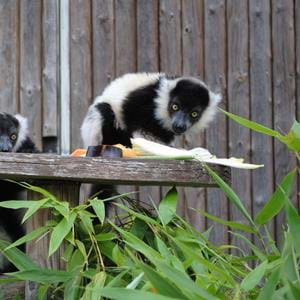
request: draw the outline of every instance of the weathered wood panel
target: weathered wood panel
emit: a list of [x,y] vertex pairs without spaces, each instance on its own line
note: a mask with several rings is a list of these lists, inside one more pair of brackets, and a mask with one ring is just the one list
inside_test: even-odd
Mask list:
[[[271,75],[271,49],[270,4],[268,0],[257,0],[249,2],[250,52],[251,61],[250,70],[250,86],[251,104],[250,108],[251,114],[251,119],[256,122],[263,124],[268,127],[272,128],[272,104]],[[264,205],[273,191],[273,142],[272,138],[257,133],[251,132],[251,143],[252,163],[265,164],[265,167],[252,172],[252,203],[253,215],[255,216]],[[269,231],[274,234],[274,222],[270,222]]]
[[[205,59],[205,80],[213,91],[220,93],[223,97],[222,102],[222,107],[227,107],[226,100],[226,31],[225,8],[225,0],[206,0],[205,3]],[[206,146],[210,151],[219,157],[227,157],[227,123],[225,118],[223,115],[219,114],[215,120],[206,131]],[[207,192],[207,212],[211,214],[215,215],[224,219],[228,219],[228,204],[226,199],[221,191],[216,189],[209,189]],[[208,226],[214,225],[214,229],[211,234],[211,240],[219,244],[228,242],[228,234],[226,228],[209,221],[207,223]]]
[[92,97],[92,84],[91,53],[92,46],[91,43],[91,2],[89,1],[73,0],[75,1],[70,1],[70,63],[71,95],[71,149],[79,148],[82,144],[80,133],[81,124],[90,104]]
[[136,44],[136,9],[135,0],[129,0],[125,1],[121,0],[115,0],[115,43],[116,58],[115,64],[116,76],[119,76],[125,73],[132,72],[136,72],[136,55],[137,51]]
[[[296,51],[295,55],[296,59],[296,94],[297,98],[296,109],[296,117],[299,122],[300,122],[300,0],[296,0],[295,3],[295,13],[294,17],[295,21],[295,33],[296,41],[295,39],[296,45]],[[298,185],[297,189],[298,193],[298,207],[300,207],[300,175],[298,172]]]
[[5,112],[15,114],[18,110],[18,96],[19,98],[18,90],[19,68],[19,51],[18,28],[19,22],[18,18],[19,6],[19,1],[15,0],[10,1],[0,1],[0,75],[0,112]]
[[42,28],[41,20],[42,12],[42,2],[33,0],[25,0],[20,2],[20,77],[20,110],[21,114],[27,117],[30,130],[32,134],[31,135],[40,149],[42,148],[42,95],[41,86],[42,82],[41,77],[42,67],[41,56],[42,50],[41,46]]
[[181,75],[182,71],[182,51],[181,28],[181,4],[180,0],[160,0],[159,15],[160,37],[159,35],[160,47],[160,70],[170,75]]
[[[216,186],[216,185],[199,162],[191,161],[153,160],[114,159],[79,157],[64,156],[45,154],[0,153],[0,178],[20,179],[24,180],[39,179],[63,181],[74,181],[91,183],[96,182],[112,184],[164,185],[193,186]],[[228,182],[230,182],[230,169],[222,166],[212,165],[213,169]]]
[[[31,241],[26,244],[26,251],[33,261],[44,268],[55,269],[64,269],[64,263],[61,258],[65,247],[61,246],[51,257],[48,257],[48,253],[50,238],[50,233],[41,238]],[[75,182],[62,182],[38,182],[38,185],[51,193],[59,199],[63,201],[69,202],[71,207],[79,204],[78,200],[79,194],[79,185]],[[29,232],[42,226],[45,226],[46,223],[53,218],[53,214],[47,209],[43,209],[31,217],[26,223],[26,230]],[[36,299],[38,292],[39,284],[31,282],[26,282],[25,293],[25,300],[29,300]],[[42,195],[29,191],[28,194],[28,199],[33,200],[39,200],[43,198]]]
[[[138,72],[158,72],[159,68],[159,35],[158,26],[159,20],[158,16],[159,2],[158,0],[148,1],[150,0],[138,0],[137,3],[137,68]],[[157,205],[161,199],[161,193],[159,187],[152,187],[148,186],[146,187],[139,187],[139,194],[138,194],[140,201],[149,202],[149,196]]]
[[[274,121],[274,128],[283,133],[287,133],[291,126],[295,117],[295,59],[294,22],[293,18],[294,8],[294,1],[290,0],[273,0],[272,19],[272,35],[273,57],[273,77]],[[275,158],[275,181],[277,185],[282,179],[295,165],[295,160],[289,151],[286,146],[275,140],[274,156]],[[279,214],[276,219],[277,238],[280,243],[282,227],[284,221],[283,214]]]
[[[247,1],[231,0],[227,1],[228,47],[228,98],[230,99],[228,107],[229,111],[249,119],[250,117],[249,108],[250,104],[249,93],[249,75],[248,71],[249,67],[248,60],[248,6]],[[235,157],[243,157],[246,161],[250,161],[250,131],[247,129],[232,121],[229,121],[229,155]],[[247,210],[251,212],[252,208],[251,197],[251,175],[250,171],[240,170],[236,170],[232,179],[232,186],[235,191],[241,198]],[[241,223],[247,222],[236,208],[230,204],[230,218]],[[242,246],[241,241],[235,241],[232,236],[232,243]]]
[[114,51],[115,47],[114,18],[114,1],[110,0],[93,0],[92,5],[92,32],[93,36],[92,41],[92,47],[93,51],[92,55],[93,83],[93,97],[101,94],[106,85],[115,77],[115,55]]
[[43,35],[42,34],[43,41],[42,46],[43,44],[43,63],[42,82],[43,104],[43,137],[57,137],[58,131],[58,113],[57,109],[58,105],[57,81],[58,61],[58,38],[57,34],[58,30],[58,24],[57,5],[56,1],[51,1],[43,0],[43,6],[42,4],[43,13],[42,17]]
[[[183,75],[192,76],[202,79],[204,78],[204,1],[194,0],[189,1],[182,1],[182,63],[183,61],[182,71]],[[183,191],[183,195],[178,208],[181,213],[188,221],[201,230],[205,230],[205,218],[198,213],[190,209],[191,208],[205,210],[205,200],[206,194],[205,189],[199,189],[185,188]],[[186,134],[182,146],[189,149],[201,146],[205,146],[205,133],[200,133],[198,134]]]

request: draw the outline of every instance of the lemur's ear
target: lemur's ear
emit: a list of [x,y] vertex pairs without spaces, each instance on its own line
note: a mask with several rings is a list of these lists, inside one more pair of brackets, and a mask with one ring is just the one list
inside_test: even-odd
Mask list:
[[19,123],[19,127],[18,138],[14,148],[17,149],[21,144],[28,136],[28,124],[27,119],[22,116],[18,114],[16,114],[15,117],[18,121]]
[[222,98],[221,94],[212,92],[210,90],[209,95],[210,101],[209,105],[216,106],[221,102]]

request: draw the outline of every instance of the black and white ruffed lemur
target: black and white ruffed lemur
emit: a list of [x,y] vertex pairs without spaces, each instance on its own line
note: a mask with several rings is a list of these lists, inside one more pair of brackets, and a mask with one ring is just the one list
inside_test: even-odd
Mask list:
[[217,106],[221,99],[220,95],[212,92],[204,82],[192,77],[185,77],[171,78],[161,73],[134,73],[130,74],[126,74],[112,81],[105,89],[101,95],[96,98],[90,107],[83,122],[81,129],[81,134],[85,147],[103,144],[113,145],[119,143],[131,147],[130,137],[143,137],[158,142],[166,144],[171,144],[176,136],[189,132],[197,132],[206,127],[213,118],[217,110]]
[[[36,153],[39,152],[28,134],[27,120],[23,117],[19,115],[14,116],[6,113],[0,113],[0,152]],[[20,210],[16,210],[0,208],[0,239],[6,240],[12,242],[22,237],[25,233],[24,227],[21,224],[21,215]],[[18,185],[0,179],[0,201],[24,199],[24,190]],[[0,272],[7,272],[13,270],[14,268],[5,258],[1,253],[0,256]],[[23,250],[24,250],[24,247],[19,247]]]

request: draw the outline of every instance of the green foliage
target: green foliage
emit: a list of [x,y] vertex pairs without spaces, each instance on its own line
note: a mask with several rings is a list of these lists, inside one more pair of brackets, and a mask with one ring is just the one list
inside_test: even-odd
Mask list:
[[[177,191],[173,187],[162,200],[158,207],[144,209],[128,198],[128,194],[103,200],[108,201],[114,200],[113,204],[122,212],[119,221],[109,219],[104,208],[104,202],[95,198],[70,209],[69,204],[40,188],[22,182],[22,186],[41,194],[41,201],[10,201],[0,202],[0,207],[15,209],[26,209],[24,221],[41,209],[49,209],[52,213],[53,219],[43,226],[29,233],[12,244],[0,240],[0,250],[20,271],[8,274],[11,278],[0,281],[19,280],[29,280],[39,284],[37,299],[44,299],[46,294],[50,293],[54,299],[79,300],[118,299],[231,299],[299,299],[300,295],[300,215],[289,198],[299,171],[297,166],[285,176],[260,212],[253,219],[241,200],[228,184],[221,179],[209,166],[205,166],[212,177],[245,220],[245,225],[235,221],[224,220],[203,211],[196,211],[215,222],[229,227],[233,236],[247,244],[252,256],[245,256],[242,250],[232,245],[213,245],[209,238],[209,230],[203,233],[198,231],[176,214],[177,200]],[[64,252],[60,257],[65,264],[65,270],[55,270],[39,267],[27,256],[15,247],[23,243],[44,237],[49,236],[50,241],[47,255],[52,256],[60,246],[64,245]],[[255,131],[275,137],[286,145],[299,158],[300,127],[296,120],[288,135],[283,135],[274,130],[232,114],[224,112],[228,116],[239,123]],[[285,213],[287,222],[284,227],[282,246],[278,248],[266,226],[281,210]],[[259,246],[253,243],[252,238],[260,242]],[[232,248],[237,250],[230,254]]]

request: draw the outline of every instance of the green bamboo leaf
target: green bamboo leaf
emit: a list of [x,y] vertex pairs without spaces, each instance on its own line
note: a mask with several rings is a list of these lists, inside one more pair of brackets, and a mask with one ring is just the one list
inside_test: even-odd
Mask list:
[[291,129],[287,135],[279,138],[280,140],[281,141],[286,144],[289,149],[293,151],[300,152],[300,123],[295,120]]
[[50,240],[49,245],[49,256],[51,256],[59,247],[63,240],[70,231],[74,224],[74,222],[76,218],[76,214],[72,211],[68,220],[64,218],[63,218],[53,230]]
[[137,300],[141,299],[146,300],[173,300],[177,299],[175,298],[168,297],[154,293],[139,290],[135,290],[123,288],[104,288],[102,289],[101,290],[101,295],[102,295],[111,299],[126,300]]
[[296,170],[293,170],[285,176],[273,194],[270,199],[265,205],[258,213],[256,217],[255,222],[259,225],[265,224],[266,223],[272,218],[278,214],[282,208],[285,202],[285,198],[283,194],[290,195],[292,187],[296,173]]
[[34,230],[17,240],[5,249],[5,251],[6,251],[11,248],[16,247],[20,245],[35,239],[42,235],[50,229],[47,227],[41,227]]
[[39,289],[38,287],[37,299],[35,300],[42,300],[46,299],[47,292],[50,287],[50,285],[40,285]]
[[94,233],[92,234],[96,233],[94,231],[93,223],[91,217],[91,216],[88,212],[84,211],[79,211],[78,213],[83,224],[85,229],[87,232],[88,233]]
[[23,223],[28,219],[41,208],[50,200],[48,199],[43,199],[41,200],[35,201],[35,204],[30,207],[29,207],[24,216],[22,220],[22,224]]
[[148,279],[156,290],[162,295],[176,298],[185,299],[189,299],[182,293],[180,289],[179,289],[166,278],[164,277],[154,269],[147,265],[141,263],[139,266],[143,271]]
[[28,208],[28,209],[35,205],[37,201],[25,200],[11,200],[7,201],[0,201],[0,207],[12,209],[19,209]]
[[208,170],[209,174],[216,182],[220,187],[224,193],[225,193],[228,198],[238,209],[244,216],[255,229],[255,224],[252,219],[250,215],[247,211],[242,202],[236,194],[226,182],[221,178],[209,167],[205,163],[204,167]]
[[257,298],[257,300],[261,300],[272,299],[272,297],[276,289],[277,284],[279,280],[281,271],[281,268],[277,268],[279,269],[273,270],[266,283],[262,289],[261,289],[259,294]]
[[249,291],[255,287],[262,279],[267,269],[268,261],[264,261],[258,266],[249,273],[247,275],[243,280],[241,283],[241,289],[243,289],[245,291]]
[[4,251],[10,244],[6,241],[0,240],[0,250],[7,259],[19,270],[34,269],[38,269],[39,267],[38,265],[33,262],[29,256],[28,256],[22,251],[17,248],[12,248],[5,251]]
[[43,269],[39,268],[41,269],[36,269],[20,271],[16,272],[9,273],[6,275],[12,276],[18,279],[31,281],[43,284],[49,284],[65,282],[71,279],[73,275],[69,272],[57,270],[45,269]]
[[289,281],[289,284],[291,292],[294,297],[294,299],[300,299],[300,289],[299,284],[297,285]]
[[202,210],[198,209],[193,209],[193,208],[191,209],[210,219],[216,222],[235,229],[240,230],[251,233],[255,233],[255,230],[249,226],[245,225],[244,224],[232,221],[228,221],[217,217],[210,214]]
[[90,202],[99,220],[100,220],[101,224],[103,224],[105,219],[105,209],[104,202],[100,200],[96,199],[91,199]]
[[178,194],[175,187],[173,187],[162,200],[160,203],[159,208],[159,216],[163,223],[164,224],[166,225],[167,224],[172,220],[176,213],[177,201]]
[[278,132],[274,130],[264,126],[255,122],[239,116],[228,112],[220,108],[218,109],[222,111],[222,112],[230,118],[235,121],[241,125],[245,127],[253,130],[257,132],[261,133],[274,137],[281,137],[282,135]]

